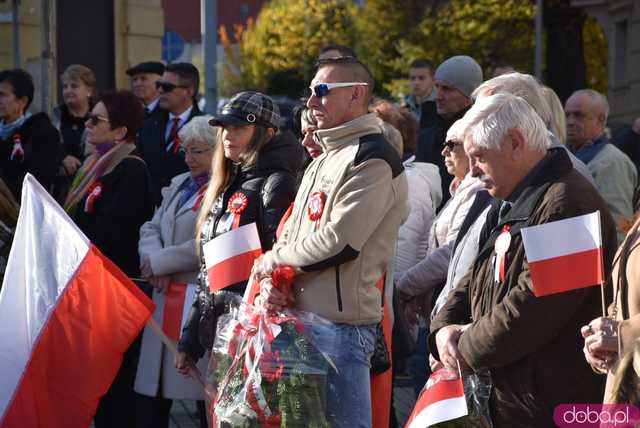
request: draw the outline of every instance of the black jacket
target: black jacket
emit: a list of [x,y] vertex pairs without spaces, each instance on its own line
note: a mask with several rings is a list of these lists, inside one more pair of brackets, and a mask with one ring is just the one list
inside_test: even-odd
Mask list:
[[215,294],[210,293],[202,247],[208,241],[230,230],[232,213],[227,210],[229,200],[237,191],[247,196],[248,204],[240,216],[240,226],[256,222],[263,252],[270,250],[276,239],[276,230],[282,216],[295,198],[297,187],[297,171],[301,168],[302,148],[291,132],[278,135],[265,145],[259,153],[256,164],[247,166],[236,166],[233,172],[231,183],[215,203],[201,231],[201,267],[198,279],[198,292],[178,345],[179,350],[199,359],[207,349],[211,349],[215,334],[216,318],[228,310],[228,306],[240,298],[246,287],[246,281],[234,284]]
[[[143,126],[138,135],[137,145],[140,155],[147,165],[151,181],[151,190],[155,205],[160,205],[161,199],[161,188],[169,186],[171,179],[177,175],[188,171],[183,155],[179,153],[175,154],[166,150],[167,146],[172,141],[166,141],[165,136],[169,118],[169,112],[157,106],[144,120]],[[185,125],[189,122],[192,118],[203,114],[198,108],[195,103]]]
[[152,217],[154,209],[149,192],[149,178],[145,164],[137,157],[130,156],[123,159],[110,173],[103,176],[99,179],[102,186],[100,196],[96,199],[90,212],[85,211],[86,196],[78,203],[75,214],[75,222],[97,248],[111,260],[130,277],[139,277],[139,257],[138,252],[139,230],[142,225]]
[[[50,192],[58,169],[61,149],[60,137],[58,132],[52,124],[46,113],[38,113],[28,118],[18,130],[14,132],[7,140],[0,140],[0,173],[16,200],[20,201],[23,180],[27,172],[32,174],[45,189]],[[14,143],[14,138],[17,134],[19,136],[25,157],[17,156],[11,159]]]
[[445,119],[438,115],[436,117],[435,123],[430,127],[422,129],[419,131],[415,162],[427,162],[438,166],[441,178],[442,194],[442,199],[438,212],[450,198],[449,186],[453,178],[448,172],[444,162],[444,158],[441,154],[447,133],[452,124],[463,116],[469,108],[466,108],[450,119]]

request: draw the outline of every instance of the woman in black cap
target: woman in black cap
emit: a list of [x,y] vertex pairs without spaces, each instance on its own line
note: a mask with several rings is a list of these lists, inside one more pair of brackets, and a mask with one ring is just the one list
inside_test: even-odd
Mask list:
[[[213,160],[212,175],[197,221],[196,234],[200,257],[200,272],[198,278],[198,291],[178,345],[179,353],[176,359],[176,366],[179,372],[187,374],[190,367],[212,347],[217,317],[228,311],[230,306],[238,304],[247,284],[246,278],[215,292],[211,292],[203,248],[208,242],[233,229],[255,222],[263,252],[270,250],[275,241],[277,227],[282,216],[294,199],[297,190],[296,177],[302,158],[302,149],[291,132],[276,134],[280,120],[279,109],[270,97],[257,92],[242,92],[233,97],[220,113],[209,122],[213,126],[222,127]],[[212,284],[216,289],[218,284]]]

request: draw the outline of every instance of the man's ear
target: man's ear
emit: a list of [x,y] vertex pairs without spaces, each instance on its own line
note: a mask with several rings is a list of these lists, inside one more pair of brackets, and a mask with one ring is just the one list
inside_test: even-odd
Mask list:
[[515,160],[520,159],[524,156],[524,154],[526,147],[526,142],[524,137],[520,130],[514,128],[510,128],[507,132],[508,137],[507,142],[510,146],[512,154],[512,158]]

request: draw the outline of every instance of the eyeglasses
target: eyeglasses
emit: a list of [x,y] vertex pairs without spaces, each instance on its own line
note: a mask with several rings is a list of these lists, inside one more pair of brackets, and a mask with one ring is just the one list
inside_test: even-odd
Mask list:
[[443,147],[447,148],[449,151],[453,151],[457,146],[461,146],[462,144],[463,143],[452,140],[447,140],[443,145]]
[[339,83],[319,83],[311,87],[312,94],[317,97],[321,98],[328,95],[331,89],[336,88],[358,86],[368,86],[368,83],[364,82],[341,82]]
[[179,88],[188,88],[188,86],[184,85],[176,85],[172,83],[159,80],[155,82],[156,89],[162,89],[163,92],[168,93],[173,91],[174,89]]
[[180,152],[183,156],[189,155],[193,157],[199,156],[209,152],[212,150],[210,149],[186,149],[182,148],[181,147]]
[[98,125],[100,121],[109,122],[109,120],[105,118],[100,116],[93,113],[89,113],[87,116],[87,120],[94,126],[96,126]]

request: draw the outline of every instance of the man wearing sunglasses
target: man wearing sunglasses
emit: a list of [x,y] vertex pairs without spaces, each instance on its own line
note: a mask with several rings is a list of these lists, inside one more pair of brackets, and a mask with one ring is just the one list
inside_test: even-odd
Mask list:
[[407,211],[407,182],[399,155],[384,138],[376,115],[367,111],[373,87],[373,80],[366,67],[354,58],[341,57],[319,61],[319,68],[310,86],[312,93],[306,104],[317,122],[315,136],[324,151],[307,168],[294,203],[293,211],[272,251],[266,253],[256,267],[258,275],[263,277],[260,300],[266,308],[278,308],[286,303],[285,297],[271,286],[269,274],[274,266],[293,266],[299,273],[294,282],[297,309],[315,313],[331,321],[334,334],[318,346],[330,356],[338,371],[329,368],[327,375],[327,416],[332,427],[371,427],[370,361],[376,342],[376,326],[382,319],[382,290],[388,265],[392,259],[399,226]]
[[166,66],[161,78],[156,81],[155,85],[159,94],[159,102],[155,112],[146,118],[138,139],[138,146],[142,157],[148,166],[155,203],[159,205],[161,201],[160,189],[169,185],[172,178],[188,170],[185,162],[180,140],[177,136],[180,129],[194,117],[203,115],[197,106],[197,97],[199,85],[199,74],[197,68],[189,63],[174,63]]

